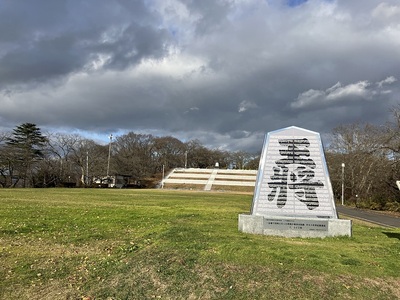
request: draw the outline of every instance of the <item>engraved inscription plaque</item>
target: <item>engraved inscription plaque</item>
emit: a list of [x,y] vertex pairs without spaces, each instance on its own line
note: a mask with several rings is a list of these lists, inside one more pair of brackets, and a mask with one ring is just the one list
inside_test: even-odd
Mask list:
[[283,219],[273,218],[275,219],[264,218],[264,229],[286,230],[290,230],[313,231],[328,231],[328,220],[302,219],[301,220],[295,219]]

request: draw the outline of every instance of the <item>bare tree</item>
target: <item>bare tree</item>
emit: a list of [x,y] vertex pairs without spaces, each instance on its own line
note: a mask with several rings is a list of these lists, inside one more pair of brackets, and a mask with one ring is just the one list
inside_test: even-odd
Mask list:
[[113,149],[115,170],[119,173],[125,175],[129,175],[136,180],[141,180],[154,174],[154,137],[151,135],[136,134],[136,133],[131,132],[116,138]]
[[251,165],[248,164],[253,160],[254,156],[247,152],[243,151],[237,151],[232,153],[231,153],[230,157],[231,159],[231,163],[232,163],[234,168],[239,169],[243,169],[250,168]]
[[393,155],[388,149],[388,142],[394,138],[394,135],[389,137],[388,132],[389,127],[355,123],[356,124],[342,125],[333,130],[333,139],[327,157],[334,188],[338,193],[338,184],[341,180],[341,164],[345,162],[345,198],[353,202],[358,206],[366,206],[371,208],[380,209],[385,207],[396,199],[388,191],[388,183],[393,181],[393,170],[390,166],[394,163],[393,159]]
[[[47,135],[49,139],[48,152],[49,153],[47,162],[49,166],[51,166],[53,172],[56,179],[55,185],[57,186],[61,185],[62,186],[69,185],[76,181],[77,177],[81,178],[82,169],[80,167],[80,174],[77,174],[76,169],[76,160],[74,160],[74,153],[78,153],[78,149],[81,145],[80,142],[83,138],[77,134],[53,133],[55,134],[50,133]],[[86,171],[84,168],[84,172]]]
[[18,182],[19,177],[14,177],[14,173],[16,157],[14,156],[12,151],[6,146],[6,141],[11,137],[11,133],[5,132],[0,134],[0,185],[3,187],[10,187],[15,186]]
[[186,145],[188,153],[187,155],[188,159],[188,165],[189,167],[200,168],[205,168],[214,166],[215,162],[216,162],[212,155],[211,150],[202,145],[199,140],[191,140],[193,141],[189,141]]
[[398,106],[393,107],[391,111],[394,119],[385,126],[385,131],[381,138],[382,144],[382,151],[384,151],[388,159],[388,163],[387,161],[390,176],[388,176],[386,182],[386,186],[391,193],[398,199],[399,207],[400,205],[400,196],[399,192],[395,183],[396,180],[400,180],[400,104],[396,105]]
[[184,143],[177,139],[168,135],[167,137],[155,137],[153,143],[154,141],[153,150],[153,157],[155,161],[156,172],[160,171],[163,165],[167,170],[178,167],[183,167],[185,163],[185,155],[186,147]]

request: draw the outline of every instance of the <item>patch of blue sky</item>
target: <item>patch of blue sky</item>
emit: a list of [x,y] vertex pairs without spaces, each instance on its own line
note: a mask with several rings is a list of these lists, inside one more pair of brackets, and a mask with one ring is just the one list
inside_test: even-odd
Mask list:
[[309,0],[286,0],[288,6],[295,7],[300,5],[308,1]]
[[[296,7],[301,5],[309,1],[310,0],[286,0],[286,5],[290,6],[291,7]],[[320,0],[323,2],[333,2],[336,0]]]
[[179,31],[178,27],[174,26],[169,26],[168,29],[170,33],[173,37],[177,37],[178,35],[178,31]]

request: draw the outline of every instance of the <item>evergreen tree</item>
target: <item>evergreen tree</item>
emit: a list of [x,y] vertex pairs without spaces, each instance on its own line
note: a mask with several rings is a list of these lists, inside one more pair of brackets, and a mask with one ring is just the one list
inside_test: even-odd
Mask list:
[[43,136],[39,128],[35,124],[31,123],[23,123],[15,128],[12,133],[10,137],[6,139],[6,143],[8,147],[12,150],[15,163],[19,170],[19,176],[23,178],[24,182],[24,186],[26,186],[27,180],[31,181],[33,171],[34,163],[43,158],[44,155],[43,150],[47,142],[47,138]]

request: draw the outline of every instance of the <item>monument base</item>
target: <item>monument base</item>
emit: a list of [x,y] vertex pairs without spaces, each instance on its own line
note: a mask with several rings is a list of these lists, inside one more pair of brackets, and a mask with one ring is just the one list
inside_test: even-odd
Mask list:
[[251,215],[245,214],[240,214],[238,226],[240,231],[247,233],[278,236],[289,237],[316,238],[320,238],[338,236],[352,236],[352,225],[351,220],[333,219],[310,218],[288,217],[266,216]]

